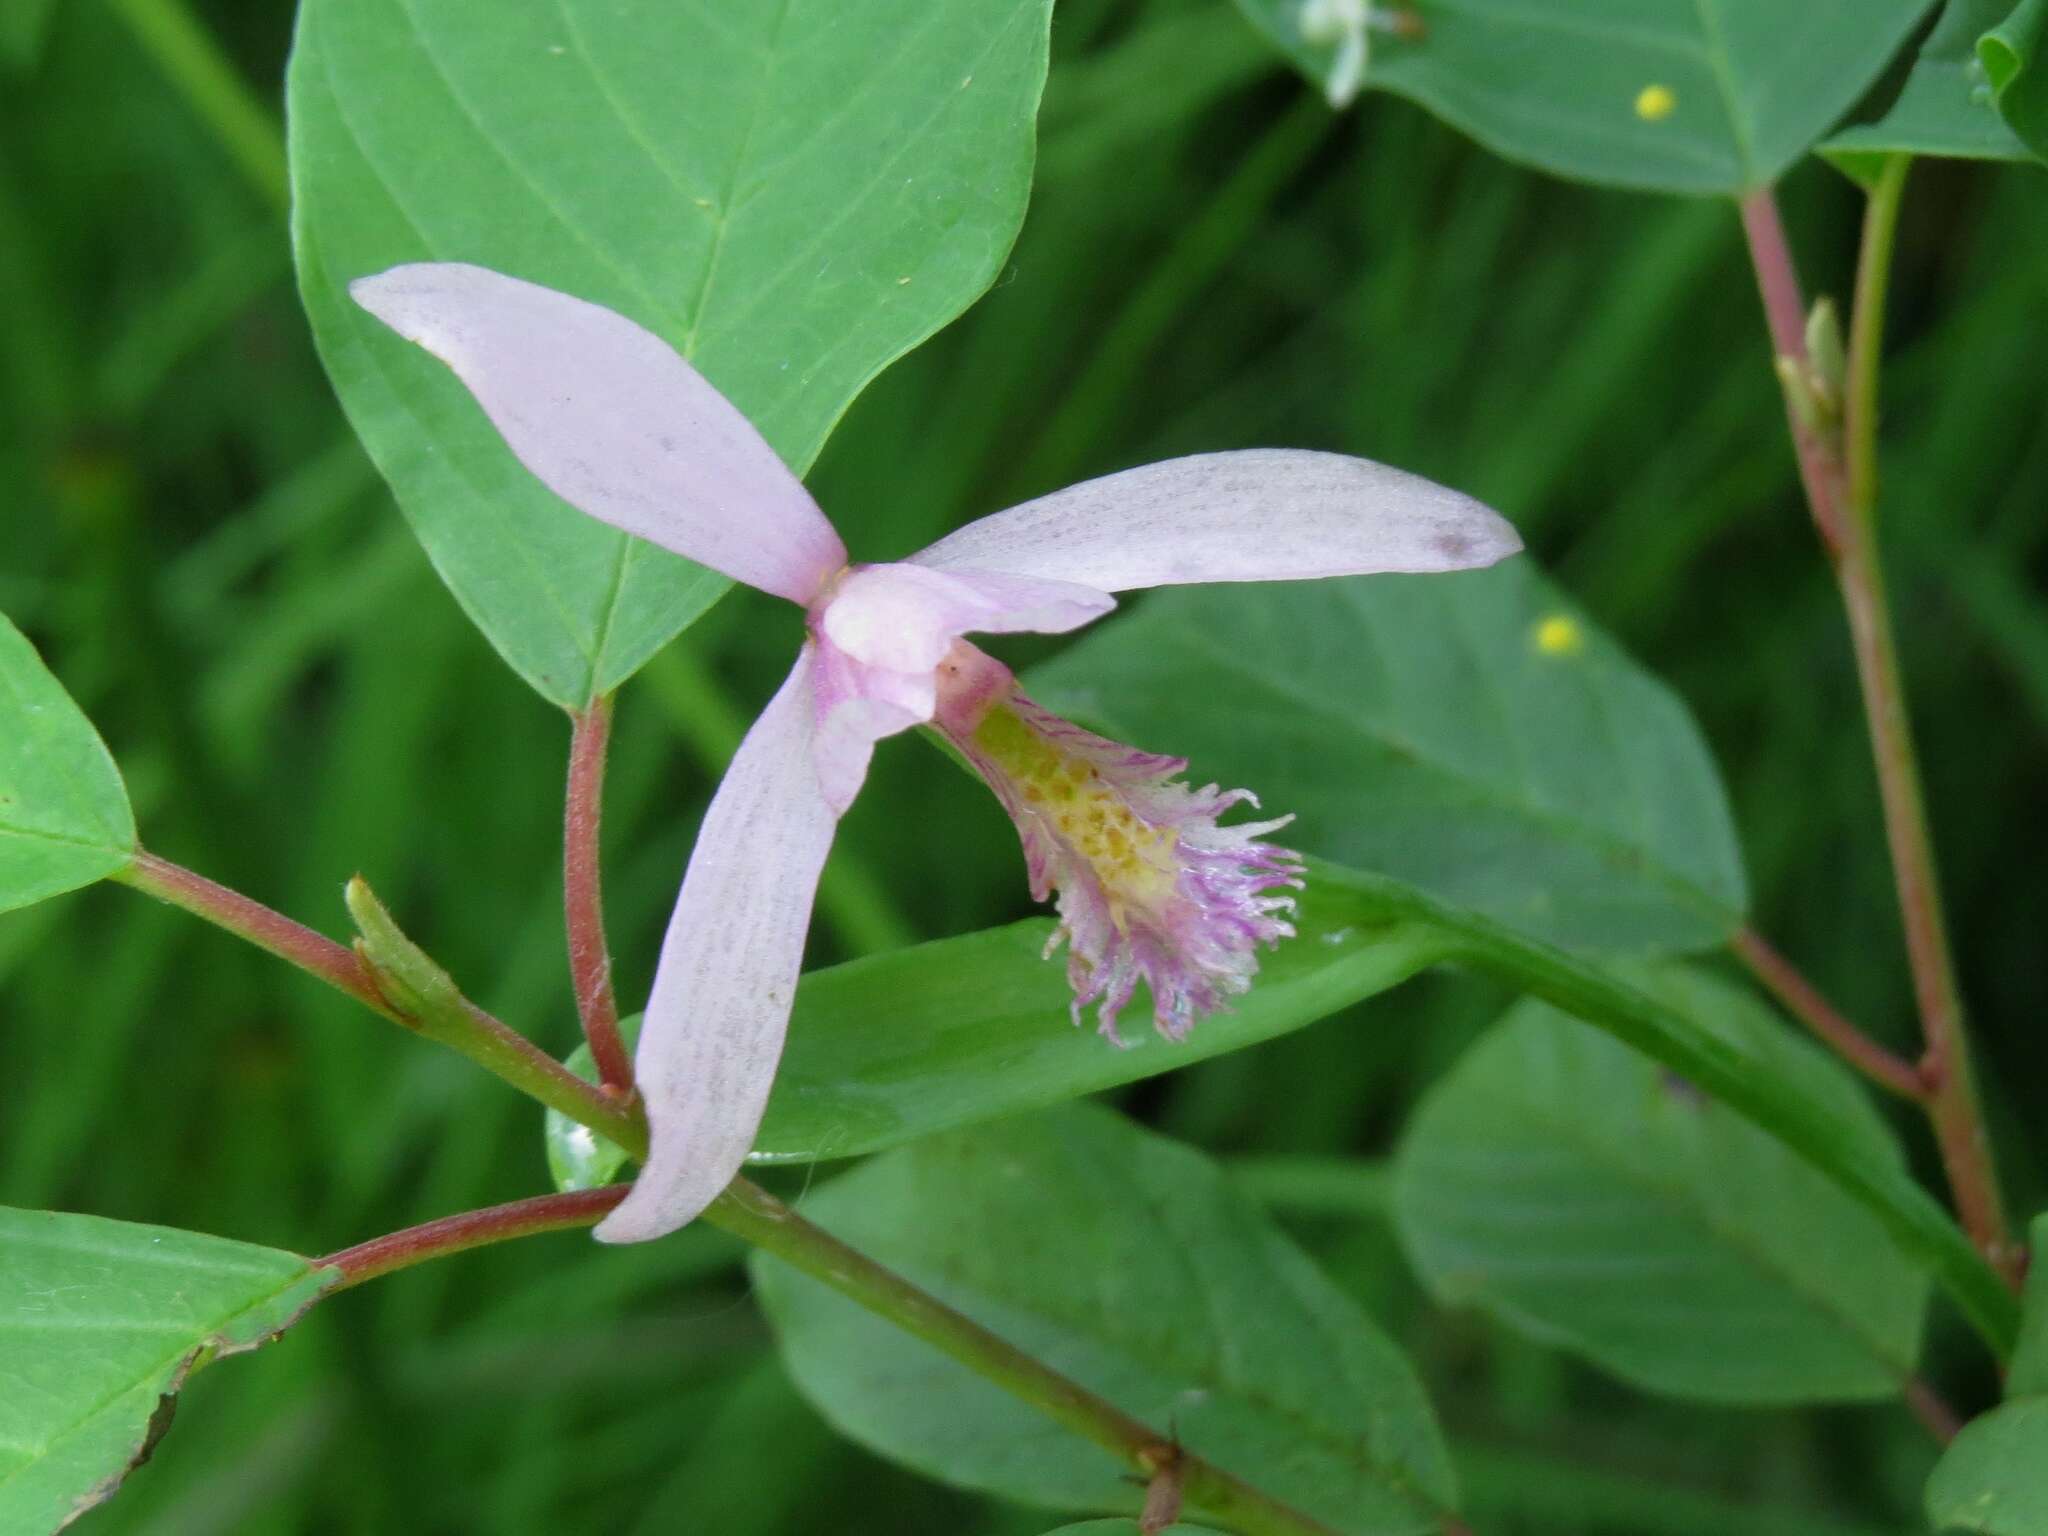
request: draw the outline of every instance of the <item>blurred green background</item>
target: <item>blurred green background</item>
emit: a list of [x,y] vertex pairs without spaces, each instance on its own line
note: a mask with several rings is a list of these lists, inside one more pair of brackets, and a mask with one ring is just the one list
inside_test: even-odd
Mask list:
[[[1030,219],[993,293],[875,385],[842,423],[810,483],[879,558],[906,552],[972,515],[1085,475],[1184,451],[1273,443],[1351,450],[1437,477],[1499,506],[1582,603],[1691,702],[1729,777],[1763,929],[1876,1035],[1905,1047],[1914,1029],[1850,658],[1833,589],[1804,516],[1733,207],[1570,187],[1496,162],[1409,105],[1373,95],[1340,119],[1282,67],[1224,0],[1062,0]],[[0,600],[104,732],[128,776],[148,845],[334,932],[343,880],[359,870],[483,1004],[562,1051],[576,1038],[559,923],[559,792],[568,727],[503,668],[448,598],[341,420],[295,303],[282,207],[263,190],[261,140],[231,153],[139,39],[130,5],[76,0],[52,14],[42,49],[0,64]],[[326,1303],[280,1347],[197,1380],[157,1461],[79,1528],[90,1531],[1038,1532],[1058,1521],[931,1486],[837,1441],[785,1383],[728,1241],[696,1230],[652,1248],[609,1252],[569,1235],[458,1258]],[[0,1202],[183,1225],[310,1253],[544,1185],[535,1110],[222,935],[109,886],[0,918]],[[2048,566],[2048,196],[2039,171],[1929,162],[1914,172],[1901,240],[1884,440],[1888,560],[1957,944],[2014,1205],[2038,1209],[2048,1188],[2048,1127],[2019,1110],[2048,1078],[2042,949]],[[1655,1401],[1421,1298],[1364,1180],[1354,1210],[1281,1206],[1300,1238],[1409,1348],[1438,1404],[1484,1533],[1909,1531],[1933,1446],[1901,1409],[1719,1412]],[[1485,984],[1438,976],[1273,1045],[1140,1085],[1121,1101],[1148,1123],[1229,1156],[1383,1155],[1419,1094],[1506,1001]],[[622,995],[639,998],[698,816],[725,752],[786,664],[792,621],[743,592],[689,632],[622,696],[611,786],[609,898]],[[916,741],[888,744],[843,836],[812,959],[1002,922],[1028,909],[1013,833],[987,796]],[[1845,286],[1859,203],[1846,181],[1809,164],[1783,194],[1811,287]],[[275,110],[292,17],[282,4],[212,0],[195,12],[234,70]],[[1929,1372],[1967,1410],[1996,1390],[1958,1324],[1938,1309]]]

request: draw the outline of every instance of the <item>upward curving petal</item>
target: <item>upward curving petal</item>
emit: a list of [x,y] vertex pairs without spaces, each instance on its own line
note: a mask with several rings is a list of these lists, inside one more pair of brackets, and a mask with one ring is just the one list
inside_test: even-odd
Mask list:
[[1289,580],[1387,572],[1436,572],[1490,565],[1523,547],[1514,529],[1493,511],[1457,492],[1405,472],[1351,456],[1302,450],[1266,449],[1198,455],[1152,464],[1085,482],[980,519],[911,557],[913,563],[949,572],[975,570],[1075,583],[1107,591],[1186,583]]
[[423,263],[400,266],[350,284],[350,293],[362,307],[454,369],[523,465],[558,495],[587,514],[760,589],[806,605],[847,559],[842,542],[802,485],[740,412],[663,340],[611,309],[467,263]]
[[749,730],[708,809],[666,934],[636,1056],[636,1074],[650,1121],[651,1153],[628,1198],[595,1229],[600,1240],[630,1243],[659,1237],[693,1220],[739,1171],[753,1143],[781,1053],[818,879],[838,820],[822,796],[812,758],[814,649],[807,645],[785,683]]

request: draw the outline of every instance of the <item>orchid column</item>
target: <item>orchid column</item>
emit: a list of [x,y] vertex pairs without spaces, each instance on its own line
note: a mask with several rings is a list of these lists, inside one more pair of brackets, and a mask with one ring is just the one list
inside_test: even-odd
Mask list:
[[1002,665],[964,641],[966,633],[1069,632],[1112,610],[1116,591],[1178,583],[1293,580],[1385,572],[1436,572],[1489,565],[1521,548],[1511,527],[1473,500],[1397,470],[1341,455],[1284,449],[1208,454],[1149,465],[1072,487],[971,523],[902,563],[856,565],[814,501],[743,416],[659,337],[605,308],[476,266],[418,263],[354,282],[356,301],[453,368],[525,467],[578,510],[804,608],[809,634],[787,679],[747,734],[706,814],[663,945],[634,1066],[650,1119],[651,1154],[631,1194],[596,1230],[610,1242],[652,1239],[689,1222],[732,1180],[753,1144],[783,1044],[819,871],[880,739],[928,722],[945,732],[989,782],[1020,828],[1035,897],[1057,894],[1076,1008],[1095,1003],[1106,1035],[1141,979],[1150,987],[1157,1027],[1174,1039],[1251,982],[1258,946],[1288,936],[1295,856],[1261,840],[1288,818],[1222,828],[1217,819],[1250,793],[1177,783],[1185,764],[1097,738],[1031,704]]

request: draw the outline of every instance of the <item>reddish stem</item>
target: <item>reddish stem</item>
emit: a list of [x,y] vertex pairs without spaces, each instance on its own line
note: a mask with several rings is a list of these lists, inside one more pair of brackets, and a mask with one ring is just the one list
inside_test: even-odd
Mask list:
[[1907,1378],[1903,1393],[1905,1403],[1916,1418],[1936,1441],[1944,1446],[1954,1440],[1962,1427],[1963,1421],[1958,1413],[1922,1378],[1915,1376]]
[[593,1226],[624,1199],[630,1185],[616,1185],[595,1189],[536,1197],[438,1219],[376,1238],[313,1261],[316,1267],[340,1269],[342,1275],[333,1290],[345,1289],[410,1266],[481,1246],[541,1233]]
[[[1775,354],[1804,367],[1808,360],[1805,339],[1805,303],[1772,190],[1765,188],[1743,198],[1739,206]],[[1843,468],[1837,454],[1806,428],[1786,398],[1787,424],[1794,443],[1802,480],[1817,529],[1831,558],[1837,557],[1842,541]]]
[[353,950],[230,888],[148,852],[139,850],[133,863],[116,877],[141,891],[204,918],[325,981],[394,1022],[405,1023],[379,991],[367,968]]
[[[1878,383],[1891,248],[1909,156],[1894,156],[1887,162],[1868,201],[1859,257],[1844,394],[1843,451],[1822,446],[1804,431],[1788,400],[1788,413],[1813,516],[1836,572],[1846,610],[1874,759],[1906,943],[1927,1050],[1917,1075],[1959,1217],[1970,1237],[2004,1278],[2016,1287],[2023,1254],[2009,1236],[1985,1127],[1970,1072],[1961,1007],[1942,917],[1932,846],[1876,541],[1875,516]],[[1743,221],[1774,341],[1782,355],[1805,363],[1797,275],[1770,190],[1766,188],[1742,200]]]
[[604,923],[601,882],[601,834],[603,786],[612,712],[610,695],[571,715],[573,725],[565,807],[564,863],[566,928],[573,987],[584,1032],[603,1087],[621,1096],[631,1095],[633,1085],[632,1068],[620,1031]]
[[1762,984],[1795,1016],[1845,1059],[1877,1084],[1906,1099],[1925,1104],[1930,1097],[1928,1085],[1915,1065],[1870,1038],[1836,1010],[1799,971],[1752,928],[1744,927],[1734,937],[1730,946]]

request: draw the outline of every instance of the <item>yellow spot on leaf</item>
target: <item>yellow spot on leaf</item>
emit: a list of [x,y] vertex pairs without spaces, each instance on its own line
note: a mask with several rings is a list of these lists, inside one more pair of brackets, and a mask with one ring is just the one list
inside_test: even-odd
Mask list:
[[1669,117],[1676,107],[1677,99],[1673,91],[1667,86],[1653,83],[1644,87],[1635,98],[1634,109],[1637,116],[1645,122],[1657,122]]
[[1567,615],[1555,614],[1542,619],[1533,629],[1533,639],[1536,649],[1543,654],[1554,656],[1570,655],[1580,650],[1584,642],[1583,632],[1577,621]]

